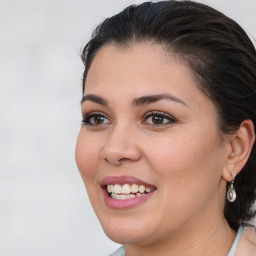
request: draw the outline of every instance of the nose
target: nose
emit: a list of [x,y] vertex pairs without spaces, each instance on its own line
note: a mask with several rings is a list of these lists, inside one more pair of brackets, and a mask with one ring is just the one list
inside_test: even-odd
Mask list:
[[141,151],[139,148],[136,137],[136,132],[130,127],[124,127],[124,125],[121,125],[114,127],[110,132],[109,136],[106,141],[102,149],[101,154],[101,158],[108,163],[114,165],[120,165],[125,162],[133,162],[138,161],[141,157]]

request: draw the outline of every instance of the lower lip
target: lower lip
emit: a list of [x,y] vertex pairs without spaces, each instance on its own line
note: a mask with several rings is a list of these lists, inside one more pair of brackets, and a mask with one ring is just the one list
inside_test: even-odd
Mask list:
[[148,194],[133,198],[129,199],[125,199],[121,200],[111,198],[109,194],[106,189],[103,189],[103,191],[105,202],[107,206],[113,209],[125,209],[129,208],[134,207],[144,202],[150,198],[154,193],[157,190],[155,190]]

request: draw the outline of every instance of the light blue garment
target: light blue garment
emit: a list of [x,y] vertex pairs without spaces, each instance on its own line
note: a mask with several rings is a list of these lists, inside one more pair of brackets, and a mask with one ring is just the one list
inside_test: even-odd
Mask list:
[[228,255],[226,256],[234,256],[239,242],[240,240],[244,229],[243,226],[240,226],[239,228],[234,242]]
[[[232,246],[230,251],[227,256],[234,256],[239,242],[240,240],[244,229],[243,226],[240,226],[237,233],[235,240]],[[122,246],[120,248],[110,255],[108,256],[125,256],[125,248],[126,247]]]
[[115,252],[108,256],[125,256],[125,248],[126,247],[122,246],[120,248],[115,251]]

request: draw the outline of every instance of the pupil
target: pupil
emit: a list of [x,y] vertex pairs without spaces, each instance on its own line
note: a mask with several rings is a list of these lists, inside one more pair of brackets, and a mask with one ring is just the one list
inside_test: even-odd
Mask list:
[[153,116],[153,123],[156,124],[162,124],[163,122],[163,117],[157,116]]
[[104,117],[98,116],[97,115],[94,119],[95,124],[102,124],[104,121]]

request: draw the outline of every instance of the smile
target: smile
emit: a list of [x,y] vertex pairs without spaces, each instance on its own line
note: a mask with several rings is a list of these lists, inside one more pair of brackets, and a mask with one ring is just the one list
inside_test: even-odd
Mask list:
[[155,186],[145,182],[135,177],[129,176],[109,176],[102,179],[101,186],[103,191],[105,202],[107,206],[113,209],[123,209],[127,208],[134,207],[149,199],[153,195],[156,190]]
[[153,191],[155,189],[153,188],[143,186],[145,185],[131,184],[133,185],[127,184],[122,185],[118,184],[108,184],[107,186],[107,190],[111,198],[119,200],[131,199],[132,198],[143,196]]

